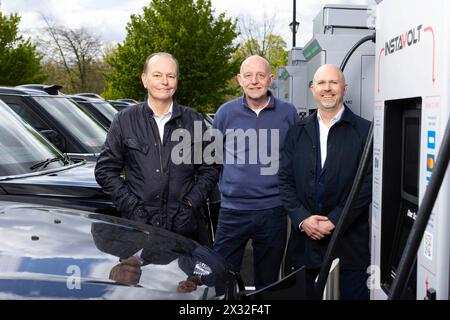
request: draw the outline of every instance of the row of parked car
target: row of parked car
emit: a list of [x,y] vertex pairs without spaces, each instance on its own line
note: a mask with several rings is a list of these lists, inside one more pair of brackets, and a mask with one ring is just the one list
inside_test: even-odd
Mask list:
[[[0,299],[222,299],[258,298],[278,291],[278,285],[247,296],[239,276],[231,272],[224,260],[208,247],[168,231],[122,219],[108,196],[95,181],[94,173],[95,161],[105,140],[108,129],[115,114],[121,107],[113,106],[101,98],[84,94],[73,96],[61,94],[59,86],[26,85],[18,87],[0,87],[0,243]],[[202,215],[205,236],[200,238],[207,244],[211,244],[213,231],[212,215],[217,219],[218,201],[212,201]],[[293,288],[298,285],[291,275],[282,285],[285,291],[287,280]],[[126,102],[131,108],[135,101]]]

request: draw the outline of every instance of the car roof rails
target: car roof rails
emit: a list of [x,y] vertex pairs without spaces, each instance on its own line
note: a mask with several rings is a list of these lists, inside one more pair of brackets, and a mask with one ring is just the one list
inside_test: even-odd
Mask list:
[[29,88],[9,87],[5,86],[1,86],[0,89],[0,93],[5,94],[24,95],[47,95],[49,94],[42,90],[33,89]]
[[79,96],[93,98],[104,100],[106,100],[99,95],[95,93],[78,93],[74,95]]
[[100,101],[100,99],[88,96],[70,95],[68,97],[76,101],[85,102],[104,102],[104,100],[102,98]]
[[17,86],[15,87],[17,88],[31,89],[43,91],[50,95],[57,95],[59,94],[59,90],[63,88],[62,87],[61,85],[50,84],[52,85],[38,84],[26,84]]
[[121,98],[123,99],[118,99],[115,101],[126,102],[133,104],[139,104],[139,102],[133,99],[127,98]]

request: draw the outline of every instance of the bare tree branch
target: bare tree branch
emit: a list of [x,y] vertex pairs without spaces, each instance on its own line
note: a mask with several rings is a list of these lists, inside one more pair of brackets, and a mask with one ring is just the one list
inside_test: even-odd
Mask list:
[[[59,40],[59,36],[55,26],[50,23],[49,18],[48,18],[41,12],[40,14],[42,18],[47,26],[45,29],[50,36],[53,41],[57,51],[58,51],[62,61],[62,63],[67,74],[73,87],[75,87],[76,86],[74,78],[70,68],[67,62],[65,54]],[[47,48],[50,48],[50,41],[46,41],[47,45],[49,45]]]
[[259,55],[266,58],[271,65],[273,74],[276,74],[278,67],[287,65],[287,57],[286,44],[282,37],[276,34],[276,16],[275,14],[269,19],[265,13],[264,18],[262,22],[260,23],[248,16],[241,16],[238,20],[238,26],[240,34],[239,42],[240,44],[238,49],[235,55],[235,59],[243,61],[242,60],[251,55]]
[[256,21],[252,16],[246,15],[239,16],[238,21],[238,29],[240,33],[239,40],[241,44],[245,43],[245,42],[254,40],[258,42],[263,43],[267,35],[277,33],[277,23],[276,12],[269,18],[265,12],[264,17],[261,23]]
[[93,64],[100,59],[102,52],[102,43],[98,37],[92,34],[83,28],[77,29],[72,29],[54,24],[50,23],[50,19],[44,15],[40,14],[46,25],[44,32],[40,37],[40,47],[55,64],[62,64],[72,87],[76,91],[85,91],[89,86],[88,82],[89,74]]

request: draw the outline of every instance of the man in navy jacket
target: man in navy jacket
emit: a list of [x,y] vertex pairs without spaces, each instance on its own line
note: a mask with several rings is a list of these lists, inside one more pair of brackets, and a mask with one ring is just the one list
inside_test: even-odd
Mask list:
[[[310,298],[314,291],[314,281],[318,274],[332,233],[338,221],[354,180],[369,130],[370,123],[352,113],[342,102],[347,86],[342,72],[335,65],[322,65],[315,74],[311,90],[317,102],[318,111],[293,126],[288,132],[281,158],[279,181],[282,201],[292,221],[292,228],[286,256],[286,265],[294,269],[304,265],[307,269],[307,292]],[[367,277],[366,270],[369,264],[369,205],[371,201],[371,168],[370,168],[354,208],[350,213],[351,217],[338,244],[336,257],[340,258],[340,275],[341,299],[368,299]]]
[[[178,85],[179,69],[178,62],[171,54],[160,52],[151,54],[146,60],[141,77],[143,85],[148,92],[144,103],[118,112],[112,123],[103,148],[96,165],[95,172],[96,180],[106,193],[110,194],[113,202],[124,217],[142,223],[154,225],[198,240],[200,230],[197,218],[198,211],[204,205],[209,194],[216,184],[220,167],[207,163],[200,153],[206,148],[207,143],[203,140],[203,134],[206,130],[201,113],[177,103],[173,98]],[[184,161],[178,162],[173,158],[180,152],[172,152],[179,146],[179,132],[187,134],[185,140],[189,140],[188,146],[193,146],[193,150],[187,150]],[[200,128],[200,138],[196,134],[196,125]],[[196,161],[197,155],[200,154],[200,161]],[[125,176],[121,175],[124,170]]]

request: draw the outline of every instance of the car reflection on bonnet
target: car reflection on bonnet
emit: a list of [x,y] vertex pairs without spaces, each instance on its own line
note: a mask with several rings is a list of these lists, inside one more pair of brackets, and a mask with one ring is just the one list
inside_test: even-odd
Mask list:
[[237,299],[239,294],[235,277],[229,270],[223,258],[212,250],[184,237],[160,228],[137,224],[124,219],[64,208],[0,201],[0,241],[2,245],[0,251],[0,299],[159,299],[194,300],[203,299]]

